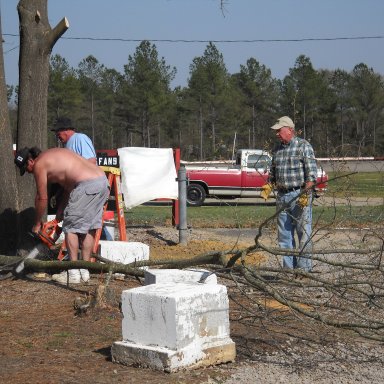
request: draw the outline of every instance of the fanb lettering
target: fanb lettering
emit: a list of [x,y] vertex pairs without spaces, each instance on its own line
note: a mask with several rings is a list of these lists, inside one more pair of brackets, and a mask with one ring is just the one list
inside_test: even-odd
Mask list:
[[112,166],[117,167],[118,165],[118,161],[117,157],[99,157],[98,160],[98,165],[101,166]]

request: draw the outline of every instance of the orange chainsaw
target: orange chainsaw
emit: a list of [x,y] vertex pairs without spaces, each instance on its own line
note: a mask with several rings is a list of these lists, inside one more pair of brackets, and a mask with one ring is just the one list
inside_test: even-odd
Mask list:
[[55,218],[54,220],[46,222],[42,225],[40,229],[37,233],[33,233],[32,236],[40,241],[23,259],[17,266],[15,270],[16,273],[19,274],[24,270],[24,259],[33,259],[37,257],[39,253],[44,251],[43,244],[50,249],[53,247],[60,236],[62,229],[58,222]]
[[59,226],[59,222],[55,219],[54,220],[46,222],[42,225],[40,229],[37,233],[36,236],[49,248],[50,248],[55,245],[56,242],[60,236],[62,232],[62,228],[63,227]]

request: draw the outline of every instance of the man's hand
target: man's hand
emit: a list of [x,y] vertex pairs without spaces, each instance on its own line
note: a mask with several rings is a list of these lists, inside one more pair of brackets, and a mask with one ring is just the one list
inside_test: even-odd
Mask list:
[[308,192],[304,192],[298,199],[298,205],[302,208],[307,207],[309,203],[309,197]]
[[32,228],[32,233],[36,233],[34,234],[38,233],[42,226],[42,223],[37,223],[39,224],[35,224]]
[[59,211],[61,212],[57,212],[55,218],[58,223],[62,222],[64,217],[63,212]]
[[267,201],[272,191],[272,185],[269,183],[266,184],[262,186],[262,190],[260,194],[261,197],[266,201]]

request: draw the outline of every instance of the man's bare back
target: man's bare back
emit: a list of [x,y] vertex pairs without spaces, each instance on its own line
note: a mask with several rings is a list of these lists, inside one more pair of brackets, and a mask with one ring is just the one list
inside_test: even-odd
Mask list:
[[95,179],[104,176],[104,173],[97,165],[93,164],[82,157],[67,149],[61,148],[52,148],[41,153],[35,161],[33,172],[36,182],[38,194],[45,194],[47,184],[56,183],[60,184],[65,190],[70,191],[75,187],[75,185],[82,181]]

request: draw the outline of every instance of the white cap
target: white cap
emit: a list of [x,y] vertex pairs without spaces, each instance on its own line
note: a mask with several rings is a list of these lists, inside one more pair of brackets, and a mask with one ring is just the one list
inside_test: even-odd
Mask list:
[[283,128],[284,127],[289,127],[294,129],[294,124],[292,120],[288,116],[284,116],[280,118],[279,118],[275,124],[270,128],[276,130]]

